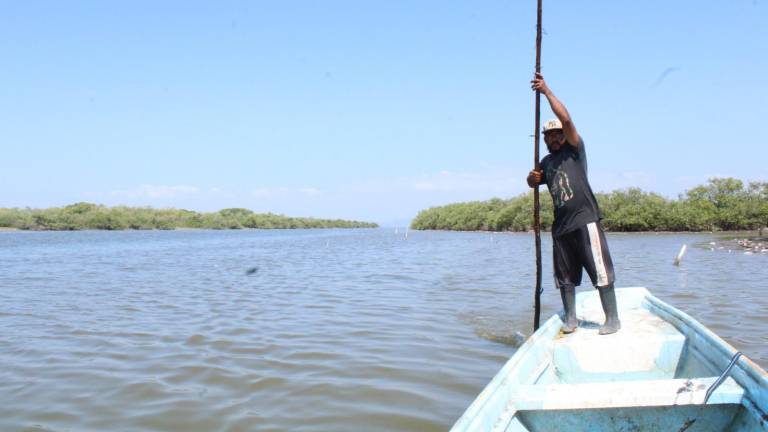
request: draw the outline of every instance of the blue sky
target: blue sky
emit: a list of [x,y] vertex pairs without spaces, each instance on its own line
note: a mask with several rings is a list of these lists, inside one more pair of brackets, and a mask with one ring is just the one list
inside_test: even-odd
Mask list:
[[[451,202],[514,196],[527,190],[524,179],[533,162],[533,94],[529,88],[535,57],[535,1],[328,1],[0,2],[0,207],[49,207],[81,201],[213,211],[230,206],[292,215],[370,220],[386,225],[403,225],[421,209]],[[768,6],[762,0],[625,2],[546,0],[544,6],[543,72],[550,86],[569,109],[588,149],[591,182],[596,192],[636,186],[673,197],[715,175],[765,181],[768,55]]]

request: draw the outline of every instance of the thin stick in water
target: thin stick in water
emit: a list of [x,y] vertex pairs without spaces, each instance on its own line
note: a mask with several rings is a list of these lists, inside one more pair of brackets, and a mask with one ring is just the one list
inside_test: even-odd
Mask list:
[[687,249],[687,245],[685,244],[684,243],[673,263],[675,266],[679,266]]

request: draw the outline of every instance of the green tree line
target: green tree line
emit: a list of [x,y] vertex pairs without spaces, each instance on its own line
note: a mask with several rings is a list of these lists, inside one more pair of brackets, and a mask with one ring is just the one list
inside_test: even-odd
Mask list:
[[[595,194],[603,216],[603,226],[610,231],[704,231],[727,230],[754,230],[768,226],[768,182],[750,182],[746,185],[740,180],[732,178],[710,178],[706,184],[697,186],[687,191],[676,199],[668,199],[655,193],[644,192],[639,187]],[[533,191],[506,200],[495,198],[490,200],[451,204],[420,211],[411,224],[412,229],[514,231],[526,231],[532,228],[533,212]],[[553,211],[552,202],[544,186],[541,190],[541,225],[543,230],[549,230],[553,222]]]
[[231,208],[209,213],[202,213],[180,209],[156,209],[148,207],[129,207],[123,206],[109,207],[83,202],[61,207],[41,209],[0,208],[0,227],[13,228],[24,230],[76,230],[91,229],[104,230],[197,228],[210,229],[236,229],[249,228],[272,229],[311,228],[373,228],[379,226],[374,223],[333,219],[324,219],[293,217],[269,213],[258,213],[242,208]]

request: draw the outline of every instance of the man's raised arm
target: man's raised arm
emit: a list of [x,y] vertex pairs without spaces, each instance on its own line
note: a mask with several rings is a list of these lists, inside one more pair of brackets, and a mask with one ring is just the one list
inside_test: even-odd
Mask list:
[[563,128],[563,132],[569,144],[571,144],[574,148],[578,148],[580,141],[580,137],[570,116],[566,108],[548,87],[541,74],[536,72],[536,77],[532,82],[531,80],[533,90],[537,90],[546,96],[552,110],[557,117],[561,121]]

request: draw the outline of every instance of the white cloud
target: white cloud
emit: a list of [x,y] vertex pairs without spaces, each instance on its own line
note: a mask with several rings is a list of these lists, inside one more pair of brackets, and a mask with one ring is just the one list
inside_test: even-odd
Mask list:
[[401,207],[405,201],[414,206],[420,207],[470,200],[483,200],[495,197],[508,198],[528,191],[524,176],[527,172],[522,174],[517,170],[508,167],[490,166],[486,170],[466,172],[453,172],[445,170],[414,176],[404,176],[392,178],[372,180],[348,184],[328,192],[328,196],[339,195],[354,197],[373,197],[381,206]]
[[634,188],[636,187],[648,192],[659,192],[656,187],[657,185],[657,180],[655,175],[647,172],[639,171],[612,172],[604,171],[599,173],[590,171],[590,183],[594,192],[609,192],[620,189]]
[[251,190],[250,195],[257,198],[269,198],[275,195],[277,191],[277,189],[273,188],[259,188]]
[[310,196],[317,196],[322,195],[322,191],[316,188],[298,188],[300,189],[296,189],[296,191],[302,194]]
[[294,196],[319,196],[323,194],[322,190],[312,187],[297,188],[275,187],[270,188],[258,188],[250,190],[250,196],[261,199],[282,198],[288,198]]
[[200,192],[199,188],[193,186],[183,185],[168,186],[166,185],[147,185],[145,184],[129,190],[114,190],[110,192],[111,196],[133,199],[148,198],[152,199],[167,198],[174,198],[196,194]]
[[628,171],[624,172],[602,172],[589,175],[594,192],[606,192],[633,187],[639,188],[646,192],[654,192],[670,198],[674,198],[697,186],[706,184],[710,178],[719,177],[730,177],[739,178],[746,182],[749,181],[737,175],[719,173],[702,175],[672,175],[661,177],[652,173],[640,171]]
[[458,172],[442,170],[416,175],[370,179],[323,189],[313,186],[290,187],[284,186],[246,188],[239,190],[216,187],[198,187],[186,185],[143,185],[130,189],[113,191],[106,201],[112,204],[165,206],[202,211],[213,211],[230,207],[245,207],[257,212],[269,212],[300,216],[370,220],[385,223],[405,223],[419,211],[435,205],[474,200],[485,200],[495,197],[508,198],[527,191],[524,174],[510,166],[494,165],[481,167],[475,170]]
[[519,193],[525,180],[514,175],[507,170],[492,170],[484,172],[452,172],[444,170],[434,174],[425,175],[411,181],[410,187],[416,191],[437,192],[477,192],[496,195],[501,194],[506,195]]

